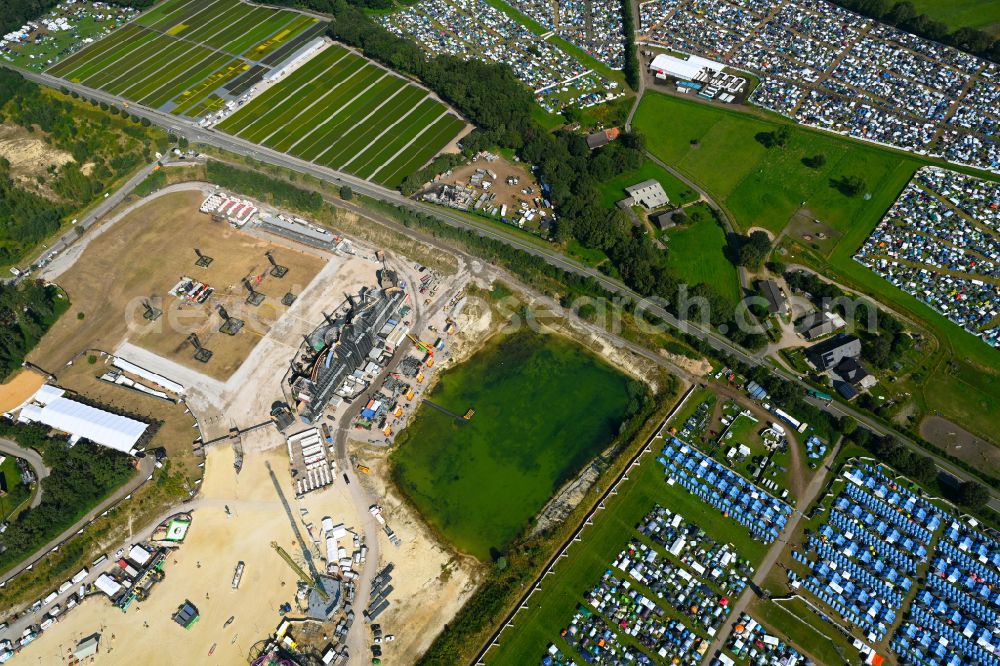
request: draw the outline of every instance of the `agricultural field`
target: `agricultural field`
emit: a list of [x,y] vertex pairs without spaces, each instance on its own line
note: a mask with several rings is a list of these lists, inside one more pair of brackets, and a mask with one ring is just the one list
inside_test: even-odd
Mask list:
[[459,366],[445,371],[427,399],[459,415],[474,407],[475,415],[467,422],[424,404],[402,434],[392,458],[396,483],[434,529],[459,550],[488,561],[503,553],[562,484],[577,474],[585,464],[614,440],[628,404],[627,378],[571,340],[525,331],[491,340],[485,348]]
[[453,139],[465,123],[421,88],[337,45],[332,45],[283,80],[269,88],[238,111],[218,124],[219,128],[237,136],[330,168],[346,171],[394,188],[408,175],[418,169]]
[[293,11],[258,7],[235,0],[168,0],[113,32],[108,37],[56,62],[46,72],[72,82],[100,89],[150,107],[194,118],[219,109],[229,100],[237,98],[306,44],[323,34],[327,24]]

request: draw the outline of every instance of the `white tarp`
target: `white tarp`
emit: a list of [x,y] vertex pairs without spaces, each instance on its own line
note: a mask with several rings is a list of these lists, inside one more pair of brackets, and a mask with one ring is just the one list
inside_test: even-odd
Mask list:
[[138,545],[133,545],[130,551],[128,558],[137,564],[141,566],[145,565],[149,561],[151,554],[145,549]]
[[74,439],[85,438],[95,443],[130,454],[148,427],[145,423],[98,409],[64,397],[56,397],[43,406],[32,404],[26,405],[21,411],[19,419],[28,422],[40,422],[54,429],[70,434]]
[[94,583],[97,588],[112,598],[117,595],[122,588],[123,587],[107,574],[101,574]]
[[150,381],[175,394],[182,394],[185,388],[180,384],[163,376],[145,369],[119,357],[114,357],[112,363],[115,367]]
[[662,53],[656,55],[649,66],[650,71],[658,71],[679,79],[691,80],[706,67],[717,72],[722,72],[724,64],[694,55],[690,55],[686,60]]

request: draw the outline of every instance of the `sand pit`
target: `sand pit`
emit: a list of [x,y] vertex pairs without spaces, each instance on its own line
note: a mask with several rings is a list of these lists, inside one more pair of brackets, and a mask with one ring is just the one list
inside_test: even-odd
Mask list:
[[[292,247],[288,244],[256,237],[214,221],[197,210],[203,196],[196,190],[169,194],[155,199],[125,217],[108,232],[92,240],[75,265],[60,277],[60,284],[71,297],[72,309],[58,321],[31,355],[31,359],[46,368],[61,366],[82,348],[113,349],[125,338],[142,347],[219,380],[231,375],[287,309],[279,302],[286,292],[298,294],[307,287],[326,262],[325,258]],[[216,292],[203,304],[192,304],[167,294],[183,275],[213,286]],[[219,305],[245,322],[244,329],[232,337],[218,331],[223,319],[217,311]],[[215,353],[206,365],[193,360],[194,348],[185,340],[190,332],[198,334],[201,344]],[[250,277],[255,289],[266,296],[259,308],[245,304],[244,277]],[[264,253],[272,250],[277,261],[291,269],[282,280],[268,275],[270,265]],[[163,314],[152,323],[143,318],[145,299]],[[206,268],[196,267],[195,247],[215,260]]]
[[[266,452],[247,455],[241,475],[234,474],[230,447],[213,448],[208,455],[203,490],[193,502],[193,524],[186,541],[166,559],[165,580],[153,589],[147,602],[133,604],[125,614],[110,605],[104,597],[87,598],[82,608],[69,612],[18,657],[19,661],[55,664],[64,663],[73,645],[95,631],[102,634],[98,664],[245,664],[251,646],[274,631],[281,618],[277,609],[285,601],[293,604],[297,578],[270,546],[272,540],[279,543],[301,563],[302,559],[286,515],[264,465],[269,460],[286,494],[290,488],[287,456],[283,445]],[[353,526],[356,513],[342,484],[336,484],[326,490],[308,495],[301,503],[287,495],[296,517],[301,506],[310,510],[309,520],[317,522],[326,514]],[[199,608],[201,619],[187,631],[173,622],[170,616],[186,598]],[[238,591],[231,588],[234,569],[239,560],[245,561],[245,572]],[[281,437],[269,429],[253,435],[281,445]],[[235,618],[230,626],[222,628],[230,616]],[[211,658],[207,655],[213,644],[217,646]],[[226,504],[233,515],[225,514]]]
[[393,663],[412,664],[423,654],[446,624],[452,620],[470,596],[478,582],[479,564],[472,558],[455,555],[452,549],[442,544],[415,512],[385,480],[389,471],[384,455],[377,455],[367,451],[368,455],[359,452],[359,459],[371,468],[372,474],[362,478],[361,482],[371,485],[375,495],[379,497],[385,519],[403,542],[399,548],[391,545],[384,534],[379,535],[383,562],[392,561],[395,566],[393,574],[394,591],[390,599],[392,606],[377,620],[382,624],[384,632],[396,634],[398,640],[383,647],[385,656],[391,658]]
[[45,377],[36,371],[29,369],[23,369],[18,372],[6,383],[0,385],[0,413],[10,411],[18,407],[30,398],[42,385],[45,381]]
[[11,175],[20,185],[32,191],[40,192],[55,199],[45,186],[40,186],[36,179],[37,176],[46,174],[46,170],[50,165],[58,167],[74,160],[70,153],[56,148],[45,142],[42,132],[29,133],[26,129],[20,126],[0,123],[0,156],[9,162]]

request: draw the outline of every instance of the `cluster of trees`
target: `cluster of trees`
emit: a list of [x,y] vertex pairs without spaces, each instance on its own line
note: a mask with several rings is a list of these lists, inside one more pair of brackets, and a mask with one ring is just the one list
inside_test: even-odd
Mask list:
[[622,71],[629,86],[637,90],[640,84],[641,70],[636,50],[635,37],[635,24],[630,1],[623,0],[619,3],[622,14],[622,23],[625,42],[624,62]]
[[760,132],[754,138],[765,147],[769,149],[778,147],[783,148],[791,137],[791,130],[788,125],[782,124],[775,130],[771,132]]
[[0,283],[0,381],[22,365],[25,357],[59,316],[69,305],[68,300],[54,285],[46,286],[33,282],[26,282],[16,286]]
[[62,219],[68,213],[68,208],[61,204],[55,203],[17,186],[10,175],[9,162],[4,158],[0,158],[0,264],[11,264],[16,262],[45,238],[58,230]]
[[255,171],[246,170],[211,159],[207,164],[207,176],[210,181],[230,190],[254,193],[257,197],[266,194],[272,204],[294,208],[307,212],[318,212],[323,206],[323,198],[318,192],[302,189]]
[[888,465],[922,485],[927,485],[933,483],[938,475],[933,458],[916,453],[890,437],[881,437],[864,428],[857,428],[850,436],[851,441],[861,446],[870,452],[874,458]]
[[21,438],[22,427],[4,421],[0,426],[0,434],[40,449],[45,465],[51,469],[50,475],[41,481],[43,495],[39,506],[23,511],[0,538],[4,550],[0,555],[0,569],[5,569],[22,560],[71,525],[115,489],[127,481],[134,471],[129,455],[85,441],[70,447],[65,441],[47,438],[41,441],[36,428],[26,434],[25,441]]
[[[879,368],[888,368],[912,347],[913,341],[900,321],[886,311],[877,309],[870,301],[857,302],[853,312],[848,311],[847,302],[848,296],[837,286],[824,281],[814,274],[803,271],[788,271],[784,276],[789,287],[796,291],[808,293],[812,302],[821,309],[825,304],[832,305],[832,309],[849,321],[853,320],[857,325],[855,332],[862,342],[864,360]],[[873,330],[868,324],[872,321],[876,322]]]
[[951,31],[947,25],[918,12],[911,1],[903,0],[894,3],[889,0],[832,0],[837,4],[847,9],[892,25],[911,33],[946,44],[993,61],[1000,64],[1000,39],[995,39],[984,31],[968,27],[964,27]]
[[867,185],[866,181],[861,177],[856,175],[851,175],[842,177],[834,182],[834,186],[843,194],[848,197],[857,197],[866,191]]
[[756,271],[760,269],[771,249],[772,243],[767,233],[763,231],[757,230],[747,236],[738,236],[737,259],[737,264],[747,268],[752,271]]
[[[434,158],[428,166],[406,177],[402,182],[399,188],[402,194],[409,196],[415,193],[426,183],[438,175],[466,162],[467,158],[464,154],[446,153]],[[465,147],[465,152],[469,153],[469,148]]]

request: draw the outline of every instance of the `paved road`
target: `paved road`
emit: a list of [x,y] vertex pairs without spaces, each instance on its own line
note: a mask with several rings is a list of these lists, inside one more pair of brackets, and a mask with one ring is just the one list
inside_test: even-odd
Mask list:
[[72,227],[50,246],[44,248],[29,265],[40,266],[44,259],[46,264],[55,256],[61,253],[71,245],[89,228],[118,205],[154,170],[156,163],[152,163],[142,168],[135,174],[122,186],[99,201],[99,203],[81,217]]
[[36,508],[41,502],[43,490],[41,484],[41,480],[48,476],[51,471],[45,465],[40,454],[32,449],[27,449],[12,441],[7,439],[0,438],[0,453],[2,453],[25,459],[34,471],[37,479],[37,490],[29,508]]
[[[790,517],[784,530],[768,551],[752,579],[753,585],[747,587],[731,608],[731,623],[718,633],[705,654],[714,655],[723,648],[740,616],[756,595],[754,588],[762,588],[767,577],[782,554],[788,546],[788,540],[795,532],[796,528],[804,514],[799,510],[795,510]],[[828,474],[834,469],[825,464],[816,474],[806,489],[798,506],[807,510],[825,486]],[[831,461],[836,460],[843,442],[841,437],[827,459]]]
[[61,545],[107,509],[136,490],[151,477],[154,467],[154,460],[152,456],[147,456],[141,459],[138,470],[129,481],[96,507],[90,511],[74,524],[35,552],[31,557],[27,558],[14,568],[3,573],[0,577],[0,585],[4,584],[13,577],[32,566],[56,547]]
[[[546,246],[534,243],[486,223],[479,223],[446,209],[410,199],[397,192],[348,174],[328,169],[215,130],[201,128],[191,122],[173,115],[131,104],[128,111],[136,116],[145,117],[163,128],[194,141],[207,144],[277,166],[295,170],[338,185],[346,184],[359,194],[430,215],[448,225],[472,231],[482,236],[494,239],[543,259],[548,263],[563,270],[591,278],[608,292],[645,305],[646,311],[664,321],[670,326],[700,338],[716,351],[727,354],[750,366],[762,366],[781,379],[798,385],[803,392],[810,386],[797,375],[772,365],[765,359],[759,359],[711,328],[691,321],[680,321],[657,304],[644,301],[641,295],[615,280]],[[893,434],[897,440],[915,451],[925,455],[931,454],[910,438],[849,406],[812,400],[817,407],[838,415],[849,415],[878,435]],[[86,97],[122,107],[125,101],[110,94],[40,73],[16,70],[28,79],[53,88],[65,87]],[[972,475],[933,455],[939,467],[960,480],[971,479]],[[992,498],[989,506],[1000,512],[1000,489],[988,488]]]

